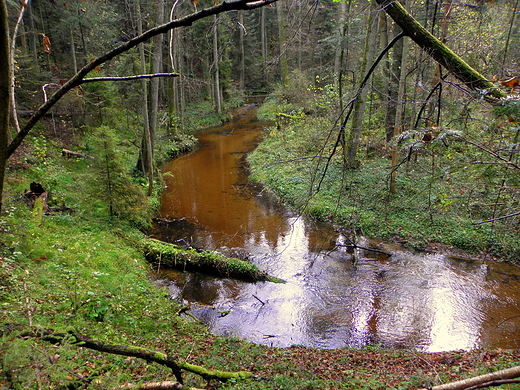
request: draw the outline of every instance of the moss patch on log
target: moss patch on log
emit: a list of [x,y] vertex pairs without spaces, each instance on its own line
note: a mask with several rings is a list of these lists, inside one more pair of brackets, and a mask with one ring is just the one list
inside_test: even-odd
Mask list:
[[260,281],[283,282],[282,280],[271,276],[265,272],[260,270],[250,261],[227,257],[211,251],[198,251],[192,248],[187,249],[181,248],[173,244],[167,243],[154,239],[147,239],[144,243],[144,253],[147,260],[151,263],[170,268],[220,276],[255,282]]

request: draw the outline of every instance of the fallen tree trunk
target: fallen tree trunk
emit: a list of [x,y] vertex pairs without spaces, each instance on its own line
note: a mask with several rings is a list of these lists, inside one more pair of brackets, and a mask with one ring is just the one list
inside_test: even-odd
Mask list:
[[[491,383],[495,381],[511,379],[515,378],[520,377],[520,366],[516,366],[508,369],[501,370],[491,373],[479,376],[445,384],[432,387],[430,390],[463,390],[471,388],[476,389],[482,386],[487,383]],[[420,390],[426,390],[425,388]]]
[[487,98],[491,97],[494,101],[506,97],[506,93],[499,88],[470,66],[425,28],[416,20],[412,16],[402,5],[399,1],[393,0],[376,0],[377,2],[402,30],[409,37],[430,56],[452,74],[472,90],[477,91]]
[[192,248],[186,249],[154,239],[146,239],[144,242],[144,249],[145,257],[150,263],[171,268],[189,271],[193,271],[220,276],[244,280],[253,282],[260,281],[283,282],[282,280],[271,276],[265,272],[258,269],[254,264],[249,261],[230,257],[226,257],[211,251],[198,251]]
[[66,149],[63,148],[62,151],[62,156],[66,157],[70,157],[85,158],[94,160],[95,158],[91,156],[76,152]]
[[168,355],[165,353],[134,346],[108,344],[101,341],[92,339],[89,337],[71,332],[67,333],[57,333],[47,332],[42,336],[42,340],[55,344],[60,344],[65,341],[83,347],[99,351],[118,355],[134,357],[157,363],[165,366],[171,369],[179,383],[183,384],[182,374],[182,370],[188,371],[196,374],[208,381],[214,379],[224,382],[231,379],[240,380],[252,377],[252,373],[245,371],[231,372],[215,370],[210,370],[204,367],[188,363]]

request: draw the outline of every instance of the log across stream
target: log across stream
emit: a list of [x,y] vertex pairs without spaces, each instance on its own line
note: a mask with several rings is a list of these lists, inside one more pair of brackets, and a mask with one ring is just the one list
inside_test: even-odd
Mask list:
[[282,283],[261,282],[251,283],[187,272],[161,270],[159,277],[167,280],[171,293],[192,303],[192,313],[217,333],[235,336],[258,343],[285,347],[295,344],[327,348],[354,347],[376,344],[391,348],[408,348],[420,351],[439,351],[488,347],[517,348],[520,341],[520,270],[509,264],[483,262],[434,254],[416,253],[388,244],[363,239],[360,246],[373,247],[377,245],[391,256],[356,248],[357,265],[353,260],[352,251],[344,246],[344,239],[329,226],[309,223],[280,205],[260,188],[249,183],[243,165],[244,156],[261,140],[264,124],[255,119],[255,106],[245,106],[237,111],[234,120],[220,127],[209,129],[199,135],[201,146],[196,152],[176,159],[167,166],[167,187],[161,203],[161,216],[171,222],[156,225],[154,235],[164,241],[190,245],[196,248],[215,250],[233,257],[249,256],[259,269],[286,281]]

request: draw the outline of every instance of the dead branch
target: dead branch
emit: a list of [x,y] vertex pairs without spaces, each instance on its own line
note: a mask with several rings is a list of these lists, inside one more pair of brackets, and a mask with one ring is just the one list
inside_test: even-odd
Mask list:
[[[94,350],[118,355],[134,357],[157,363],[165,366],[171,369],[176,378],[179,383],[183,383],[181,372],[184,370],[194,373],[209,381],[215,379],[223,382],[231,379],[240,380],[252,377],[252,373],[245,371],[231,372],[215,370],[210,370],[204,367],[188,363],[177,358],[170,356],[163,352],[156,351],[134,346],[110,344],[82,335],[71,332],[67,333],[61,333],[45,332],[41,339],[54,344],[61,344],[65,339],[70,343]],[[36,335],[29,335],[34,337]]]
[[85,158],[94,160],[95,158],[91,156],[83,154],[78,152],[74,152],[67,149],[62,149],[62,156],[67,157],[72,157]]
[[512,167],[515,169],[520,170],[520,166],[509,160],[501,156],[497,153],[482,146],[461,136],[453,135],[457,138],[468,144],[469,144],[489,154],[495,158]]
[[125,81],[143,79],[149,79],[157,77],[179,77],[179,73],[158,73],[154,74],[146,74],[129,76],[113,77],[104,77],[88,78],[81,80],[82,85],[84,83],[103,81]]
[[516,213],[511,214],[495,218],[484,221],[472,223],[472,225],[480,225],[486,223],[494,222],[500,220],[509,218],[515,216],[520,215],[520,212],[516,212]]
[[[475,389],[482,388],[484,383],[489,383],[503,380],[507,380],[514,379],[520,377],[520,366],[516,366],[514,367],[475,377],[457,381],[432,387],[430,390],[462,390]],[[486,386],[490,386],[493,384],[489,384]],[[425,388],[420,390],[426,390]]]
[[149,382],[141,384],[128,384],[120,387],[116,390],[203,390],[201,389],[185,386],[179,382],[169,381],[162,381],[160,382]]
[[151,29],[93,60],[86,65],[81,69],[70,79],[65,83],[37,109],[8,145],[6,153],[6,159],[11,156],[34,126],[67,92],[80,85],[84,79],[86,75],[102,64],[148,40],[157,35],[165,33],[176,28],[190,26],[195,22],[210,16],[236,10],[249,10],[270,5],[278,0],[264,0],[252,2],[248,0],[238,0],[229,2],[225,1],[212,7],[201,10],[181,18],[169,22]]

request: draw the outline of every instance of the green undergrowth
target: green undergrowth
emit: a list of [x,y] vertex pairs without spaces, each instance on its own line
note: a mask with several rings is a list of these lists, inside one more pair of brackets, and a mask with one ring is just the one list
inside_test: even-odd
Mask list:
[[331,222],[344,228],[358,231],[367,236],[400,242],[415,247],[424,247],[432,243],[438,243],[477,255],[514,261],[520,259],[520,242],[518,238],[518,225],[514,217],[489,223],[475,224],[498,216],[511,214],[518,210],[518,175],[499,164],[476,164],[475,160],[488,162],[490,157],[452,137],[444,135],[445,139],[426,144],[419,143],[421,149],[408,160],[406,142],[399,147],[395,192],[389,193],[391,171],[390,146],[361,144],[359,154],[362,161],[359,169],[343,169],[341,146],[334,147],[336,134],[332,123],[322,118],[293,119],[282,126],[271,130],[262,143],[248,158],[253,180],[263,183],[291,207],[314,218]]

